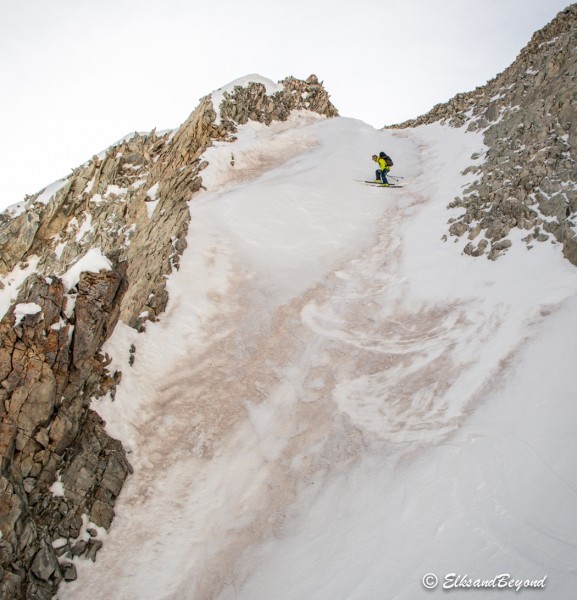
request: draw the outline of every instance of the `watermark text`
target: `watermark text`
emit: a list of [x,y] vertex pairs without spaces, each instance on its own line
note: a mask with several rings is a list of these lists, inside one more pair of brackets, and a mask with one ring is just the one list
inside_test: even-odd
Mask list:
[[[442,589],[447,590],[484,589],[513,589],[518,592],[524,589],[538,589],[546,587],[547,576],[546,575],[539,579],[518,579],[508,573],[501,573],[492,578],[486,579],[470,577],[468,574],[462,575],[455,573],[447,573],[442,580]],[[436,574],[432,573],[428,573],[423,576],[422,581],[423,586],[427,589],[434,589],[439,586],[440,580]]]

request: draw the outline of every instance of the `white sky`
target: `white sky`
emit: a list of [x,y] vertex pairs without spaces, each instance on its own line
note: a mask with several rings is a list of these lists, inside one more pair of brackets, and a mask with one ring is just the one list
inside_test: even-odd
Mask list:
[[21,200],[25,193],[33,193],[59,178],[130,131],[174,128],[184,121],[202,96],[238,77],[254,72],[277,81],[289,75],[304,78],[314,72],[324,83],[342,116],[358,118],[378,127],[418,116],[439,102],[480,85],[508,66],[531,36],[571,2],[565,0],[403,0],[292,0],[285,2],[254,0],[209,2],[194,0],[28,0],[24,2],[0,0],[0,125],[3,139],[0,145],[0,209]]

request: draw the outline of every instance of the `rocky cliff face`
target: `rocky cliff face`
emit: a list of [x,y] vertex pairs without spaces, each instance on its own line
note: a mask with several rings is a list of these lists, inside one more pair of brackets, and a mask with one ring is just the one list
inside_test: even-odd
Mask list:
[[486,255],[493,260],[511,245],[508,235],[514,227],[525,231],[524,242],[530,247],[537,242],[553,242],[562,244],[564,256],[577,266],[577,239],[575,229],[577,218],[576,152],[577,144],[577,3],[562,11],[549,25],[536,33],[511,66],[484,86],[465,94],[459,94],[446,104],[437,105],[425,115],[395,127],[411,127],[439,121],[474,131],[482,130],[487,148],[485,155],[472,157],[482,162],[469,170],[479,177],[465,191],[462,197],[454,199],[449,206],[463,209],[462,214],[450,222],[449,233],[453,236],[469,238],[463,251],[474,256]]
[[[109,360],[100,350],[119,320],[140,331],[148,320],[155,320],[167,305],[166,277],[179,266],[190,218],[187,204],[203,186],[202,171],[208,164],[201,156],[214,141],[234,142],[237,126],[251,120],[269,124],[275,120],[286,120],[293,110],[310,110],[330,117],[338,114],[322,85],[314,75],[303,81],[290,77],[281,82],[280,90],[268,95],[264,84],[257,82],[223,91],[220,106],[213,106],[213,96],[207,96],[177,131],[130,136],[73,171],[70,176],[0,215],[0,289],[9,294],[18,274],[32,271],[0,323],[0,597],[50,599],[61,580],[75,579],[73,556],[96,557],[103,531],[112,523],[115,501],[131,469],[122,446],[106,433],[102,420],[90,408],[91,398],[114,393],[122,373],[108,371]],[[100,257],[99,268],[81,267],[94,251]]]
[[[61,579],[74,579],[75,569],[68,557],[85,554],[93,558],[101,545],[97,527],[110,527],[115,500],[130,469],[121,445],[106,434],[102,420],[89,408],[90,397],[113,391],[116,383],[106,372],[106,360],[98,351],[118,319],[118,305],[127,285],[123,265],[114,270],[82,274],[74,294],[66,294],[61,279],[33,275],[27,280],[16,303],[0,322],[0,398],[3,410],[0,425],[1,476],[0,481],[0,554],[2,582],[0,586],[3,598],[48,598]],[[90,523],[92,535],[84,536]]]

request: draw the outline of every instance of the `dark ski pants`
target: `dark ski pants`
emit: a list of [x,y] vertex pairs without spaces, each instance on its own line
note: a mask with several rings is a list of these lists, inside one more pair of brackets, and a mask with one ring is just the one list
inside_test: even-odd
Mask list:
[[383,184],[388,184],[387,174],[389,170],[389,169],[380,170],[380,169],[376,171],[376,179],[380,179]]

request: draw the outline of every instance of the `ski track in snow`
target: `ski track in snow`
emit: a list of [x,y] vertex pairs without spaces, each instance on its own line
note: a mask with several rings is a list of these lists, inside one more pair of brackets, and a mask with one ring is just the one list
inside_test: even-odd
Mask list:
[[[388,515],[396,513],[400,522],[410,513],[419,524],[428,501],[412,472],[430,478],[431,502],[438,502],[439,512],[421,524],[423,539],[415,541],[418,557],[434,521],[440,529],[468,519],[477,537],[490,539],[477,558],[493,554],[494,524],[510,529],[510,539],[500,540],[500,555],[512,554],[520,565],[523,547],[514,540],[519,527],[510,508],[479,504],[475,489],[490,484],[467,473],[454,489],[439,489],[433,478],[434,464],[420,471],[414,466],[453,442],[464,449],[464,425],[506,379],[524,345],[540,330],[559,304],[577,291],[577,277],[550,247],[529,266],[525,248],[515,247],[497,263],[461,256],[452,241],[439,243],[449,214],[444,208],[467,180],[457,174],[472,162],[468,157],[483,144],[477,135],[431,126],[411,131],[378,131],[351,119],[321,120],[304,115],[288,125],[246,126],[236,144],[209,149],[208,191],[192,204],[189,246],[169,283],[170,301],[166,314],[142,336],[120,326],[107,347],[124,376],[114,404],[104,398],[93,403],[107,422],[107,429],[127,445],[135,472],[127,481],[117,505],[117,516],[94,565],[75,558],[79,579],[60,588],[58,599],[162,600],[341,598],[413,598],[427,593],[420,585],[420,564],[385,562],[406,546]],[[370,155],[385,148],[406,177],[404,190],[371,189],[354,182],[371,170]],[[443,493],[462,507],[457,516],[443,513]],[[127,366],[129,344],[138,346],[133,369]],[[375,566],[361,548],[380,556]],[[512,261],[520,265],[510,286]],[[375,501],[371,508],[363,507],[361,497]],[[574,554],[575,537],[564,541]],[[285,550],[292,566],[281,564]],[[341,557],[348,543],[355,551]],[[400,572],[415,576],[402,582]]]

